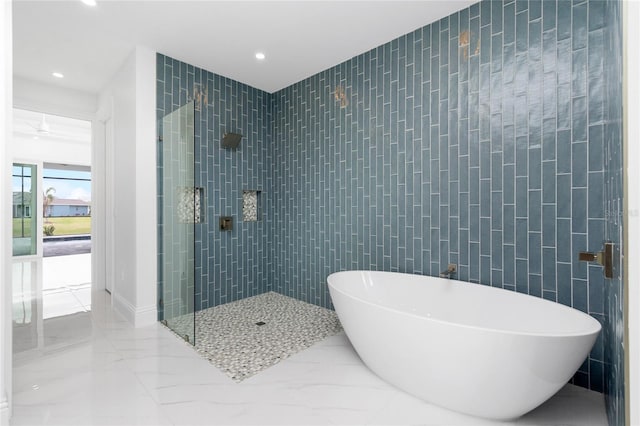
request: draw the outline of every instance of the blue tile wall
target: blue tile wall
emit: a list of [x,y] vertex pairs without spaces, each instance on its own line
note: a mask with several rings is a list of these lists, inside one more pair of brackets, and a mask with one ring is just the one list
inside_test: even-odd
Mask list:
[[[549,299],[587,312],[607,326],[604,284],[600,268],[576,261],[578,250],[599,250],[605,238],[605,185],[604,150],[606,125],[603,57],[606,53],[602,1],[491,2],[487,0],[397,39],[275,93],[274,128],[274,232],[273,288],[277,291],[321,306],[331,306],[325,277],[336,270],[369,269],[436,275],[450,263],[458,263],[461,280],[509,289]],[[605,330],[572,382],[597,391],[605,390],[605,354],[611,351]]]
[[[589,205],[590,210],[604,208],[606,239],[615,243],[616,248],[622,247],[622,203],[623,197],[622,176],[623,170],[622,147],[622,42],[621,1],[615,0],[594,4],[599,9],[589,13],[589,46],[597,48],[604,45],[604,55],[588,62],[589,70],[604,69],[605,82],[589,82],[588,91],[591,96],[599,97],[599,93],[604,93],[604,101],[590,106],[589,115],[597,121],[604,121],[603,125],[589,125],[589,179],[602,180],[605,188],[588,193],[596,197],[604,197],[605,206]],[[604,387],[609,424],[614,425],[625,425],[624,364],[624,329],[622,259],[618,250],[614,279],[605,281],[604,290],[597,286],[589,290],[604,294],[605,325],[603,330],[604,340]],[[594,169],[591,158],[593,152],[604,155],[604,163],[603,174]],[[599,31],[600,27],[604,29],[604,34]]]
[[[195,225],[195,304],[197,310],[269,291],[271,285],[269,247],[273,227],[270,221],[272,217],[272,159],[271,155],[272,95],[160,54],[157,54],[157,119],[161,118],[191,100],[195,100],[195,186],[204,188],[206,209],[204,223]],[[242,222],[242,190],[261,190],[261,209],[264,213],[261,221]],[[220,139],[226,131],[243,134],[239,149],[234,150],[221,148]],[[232,216],[234,220],[233,231],[219,231],[219,216]],[[162,265],[162,250],[158,250],[158,265]],[[159,286],[164,281],[159,267]],[[163,225],[159,219],[159,233]],[[162,164],[159,160],[159,174]]]

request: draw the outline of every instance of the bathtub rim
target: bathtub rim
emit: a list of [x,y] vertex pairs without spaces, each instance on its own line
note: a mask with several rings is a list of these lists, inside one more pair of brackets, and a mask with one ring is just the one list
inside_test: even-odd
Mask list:
[[[346,270],[334,272],[328,275],[326,279],[329,289],[340,293],[347,297],[352,298],[367,305],[379,308],[395,313],[426,321],[432,321],[440,324],[468,328],[466,329],[498,333],[511,336],[523,336],[555,338],[570,337],[581,337],[593,335],[598,335],[602,329],[602,324],[594,317],[578,309],[539,297],[502,288],[472,282],[442,278],[435,276],[398,272],[366,270]],[[463,285],[465,284],[482,286],[487,291],[504,291],[512,293],[516,295],[530,297],[543,302],[555,305],[553,309],[559,309],[570,310],[573,315],[580,314],[587,317],[589,322],[594,325],[597,324],[597,328],[588,331],[565,333],[549,333],[525,331],[508,330],[489,327],[484,327],[449,321],[432,317],[428,317],[410,312],[378,304],[346,292],[335,287],[329,280],[333,275],[343,275],[350,272],[353,273],[375,273],[397,275],[410,275],[420,277],[452,281],[460,284],[455,285]]]

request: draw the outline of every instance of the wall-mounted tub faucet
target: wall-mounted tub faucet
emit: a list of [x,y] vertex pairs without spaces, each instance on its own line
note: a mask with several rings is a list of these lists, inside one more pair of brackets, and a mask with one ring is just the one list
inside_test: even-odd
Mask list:
[[452,276],[456,274],[457,266],[456,264],[448,264],[447,270],[443,271],[438,275],[442,278],[452,278]]

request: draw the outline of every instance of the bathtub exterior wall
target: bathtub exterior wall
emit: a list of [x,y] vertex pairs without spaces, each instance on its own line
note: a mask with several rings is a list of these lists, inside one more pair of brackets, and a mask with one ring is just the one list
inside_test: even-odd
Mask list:
[[[271,259],[269,252],[270,233],[274,229],[271,223],[272,195],[272,158],[271,141],[273,117],[272,95],[262,91],[163,55],[157,54],[157,119],[161,118],[191,100],[195,100],[195,186],[204,188],[205,217],[203,223],[195,225],[195,309],[199,310],[266,292],[271,290]],[[242,193],[246,189],[261,190],[261,207],[266,212],[260,221],[242,222]],[[238,148],[234,150],[221,148],[220,140],[225,132],[241,133],[243,137]],[[219,216],[233,216],[234,222],[232,231],[219,231]],[[162,265],[162,250],[158,250],[158,266]],[[162,294],[161,266],[158,294]],[[161,172],[162,163],[159,158],[157,172]],[[162,231],[162,221],[160,217],[158,233]]]
[[[606,25],[605,42],[606,47],[603,59],[605,78],[605,110],[606,118],[604,130],[604,143],[605,151],[604,169],[605,185],[604,189],[605,209],[605,238],[613,242],[617,248],[621,250],[623,241],[622,214],[623,187],[622,130],[622,89],[622,35],[621,12],[622,4],[619,0],[607,1],[604,13]],[[625,378],[624,357],[624,296],[622,258],[618,249],[616,259],[615,278],[611,280],[606,280],[605,291],[605,318],[603,336],[605,348],[604,369],[605,376],[604,387],[609,425],[625,425],[625,405],[624,382]]]
[[[600,250],[605,236],[604,183],[605,83],[602,57],[606,57],[604,1],[490,1],[486,0],[275,93],[274,130],[274,235],[273,290],[322,306],[331,306],[325,278],[334,271],[364,269],[436,275],[452,263],[458,264],[458,279],[526,293],[578,308],[605,323],[604,279],[600,268],[576,261],[579,250]],[[602,333],[588,358],[573,379],[573,383],[598,391],[604,391],[605,350]]]

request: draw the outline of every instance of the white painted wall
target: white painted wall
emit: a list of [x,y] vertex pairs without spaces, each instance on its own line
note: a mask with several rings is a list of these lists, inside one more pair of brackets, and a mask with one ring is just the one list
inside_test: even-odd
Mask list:
[[[156,206],[155,99],[155,52],[143,47],[137,47],[129,56],[123,65],[100,95],[98,116],[110,119],[113,127],[113,146],[105,146],[106,157],[113,156],[114,167],[106,167],[107,194],[112,194],[113,219],[113,260],[115,273],[113,279],[113,306],[136,326],[147,325],[157,321],[156,296],[157,292],[156,251]],[[111,185],[114,191],[108,190]]]
[[99,97],[99,106],[98,115],[103,116],[105,110],[113,115],[111,119],[114,125],[114,147],[104,147],[113,150],[118,170],[106,170],[106,184],[114,187],[113,214],[114,227],[118,231],[113,234],[114,240],[106,243],[113,244],[115,272],[113,287],[113,306],[131,322],[135,322],[135,308],[136,304],[135,285],[136,262],[135,255],[135,155],[136,133],[135,124],[136,120],[135,111],[136,102],[135,95],[135,52],[133,52],[118,71]]
[[59,87],[25,79],[16,76],[13,83],[14,97],[13,104],[16,108],[74,118],[89,120],[94,120],[98,100],[96,95],[94,94]]
[[627,286],[629,341],[627,347],[627,356],[629,360],[629,389],[630,393],[627,397],[630,411],[628,420],[630,425],[640,425],[640,261],[640,192],[633,187],[640,181],[640,168],[637,163],[640,158],[640,92],[640,54],[635,43],[640,39],[640,1],[625,1],[623,3],[624,70],[625,97],[623,126],[625,131],[623,152],[626,158],[625,171],[624,175],[628,213],[626,236],[627,247],[626,258],[627,271],[626,278]]
[[[7,284],[12,283],[11,276],[11,238],[9,232],[11,228],[11,180],[7,178],[11,170],[11,143],[1,143],[0,148],[0,176],[2,176],[0,187],[0,280],[5,285],[0,286],[0,425],[8,425],[11,414],[12,370],[12,286]],[[3,141],[10,141],[12,133],[12,72],[12,2],[2,0],[0,4],[0,46],[3,53],[0,57],[0,131]]]
[[150,324],[157,321],[157,206],[156,131],[156,52],[150,49],[139,46],[136,49],[136,162],[135,166],[136,176],[136,235],[137,247],[136,251],[138,268],[136,276],[137,302],[138,317],[135,323]]

